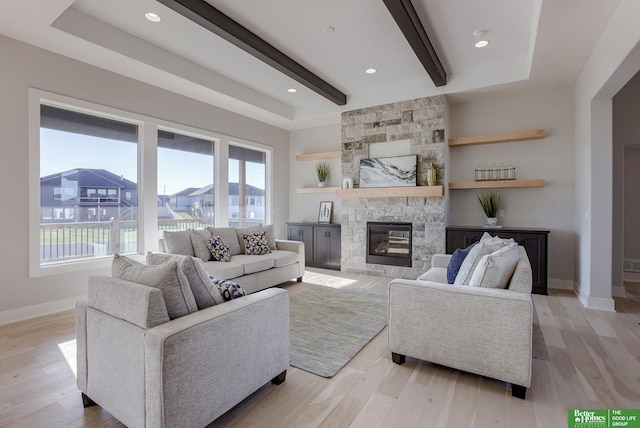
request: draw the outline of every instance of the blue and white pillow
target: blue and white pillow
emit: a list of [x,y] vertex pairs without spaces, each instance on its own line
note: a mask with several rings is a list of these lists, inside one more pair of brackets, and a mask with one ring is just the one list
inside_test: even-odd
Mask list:
[[212,259],[215,261],[219,261],[226,262],[230,261],[231,256],[231,252],[230,247],[219,235],[213,235],[207,242],[207,246],[212,255]]
[[247,295],[245,292],[240,285],[234,282],[227,280],[220,279],[210,276],[212,282],[216,287],[225,302],[234,299]]
[[244,242],[245,252],[246,255],[260,255],[267,254],[271,253],[268,243],[265,230],[261,232],[249,233],[242,233],[242,237]]

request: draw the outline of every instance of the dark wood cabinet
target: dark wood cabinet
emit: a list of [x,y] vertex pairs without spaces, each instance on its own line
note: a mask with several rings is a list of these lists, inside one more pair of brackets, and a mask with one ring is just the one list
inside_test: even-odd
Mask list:
[[341,224],[330,224],[308,223],[303,222],[301,223],[287,223],[288,239],[290,240],[301,241],[305,243],[305,257],[307,266],[334,269],[339,271],[341,262]]
[[487,232],[493,236],[497,236],[504,239],[513,238],[515,242],[524,247],[531,264],[533,280],[532,292],[536,294],[548,294],[547,289],[547,272],[548,240],[549,230],[524,228],[510,228],[494,229],[478,227],[462,226],[451,226],[446,228],[446,253],[451,254],[456,248],[464,248],[475,242],[479,241],[483,234]]

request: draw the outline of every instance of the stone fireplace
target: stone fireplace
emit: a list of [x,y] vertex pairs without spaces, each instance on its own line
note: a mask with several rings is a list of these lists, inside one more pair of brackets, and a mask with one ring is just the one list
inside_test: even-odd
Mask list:
[[[445,196],[430,197],[386,197],[346,198],[342,200],[342,270],[353,273],[363,273],[394,278],[415,278],[428,269],[433,254],[445,252]],[[427,186],[427,171],[431,162],[436,167],[438,179],[436,184],[443,185],[445,173],[445,146],[444,137],[446,102],[444,96],[435,96],[371,107],[342,113],[342,178],[353,178],[355,187],[359,187],[359,170],[360,160],[369,158],[369,149],[371,144],[386,142],[385,146],[393,148],[394,142],[398,143],[398,152],[391,155],[418,155],[417,186]],[[410,238],[409,260],[399,264],[386,264],[385,260],[370,256],[367,223],[404,223],[410,225]]]

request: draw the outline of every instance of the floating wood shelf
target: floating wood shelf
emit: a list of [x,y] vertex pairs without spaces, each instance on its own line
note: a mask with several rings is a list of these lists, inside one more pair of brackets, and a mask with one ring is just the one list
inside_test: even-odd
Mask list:
[[324,193],[334,193],[341,188],[337,187],[323,187],[325,188],[316,187],[314,188],[298,188],[296,189],[296,193],[301,194]]
[[536,130],[532,130],[516,132],[493,134],[489,135],[462,137],[449,139],[449,147],[486,144],[530,140],[546,138],[546,129],[538,129]]
[[489,181],[454,182],[449,182],[449,190],[464,189],[483,189],[506,188],[544,187],[546,184],[546,179],[529,179],[527,180],[511,180]]
[[304,161],[315,160],[328,159],[341,158],[341,151],[333,151],[313,153],[296,155],[296,161]]
[[444,196],[444,190],[443,186],[414,186],[412,187],[399,187],[377,188],[340,189],[337,190],[336,195],[341,198],[362,198],[385,197],[423,197]]

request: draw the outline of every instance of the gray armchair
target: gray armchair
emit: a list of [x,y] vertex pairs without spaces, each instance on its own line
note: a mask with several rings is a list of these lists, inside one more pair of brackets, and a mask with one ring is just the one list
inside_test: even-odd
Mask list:
[[413,280],[397,279],[390,282],[389,289],[389,345],[393,361],[398,364],[403,364],[407,356],[512,383],[512,395],[524,399],[531,382],[533,306],[531,296],[532,276],[531,267],[524,248],[520,247],[520,258],[507,289],[500,289],[448,284],[446,280],[446,268],[451,255],[435,255],[432,260],[432,268],[423,276],[427,280]]
[[76,309],[78,384],[85,406],[97,403],[129,427],[195,427],[206,426],[269,381],[279,384],[284,381],[289,362],[289,299],[286,290],[274,288],[261,291],[169,321],[162,293],[159,289],[111,277],[95,276],[90,279],[88,301],[79,302]]

